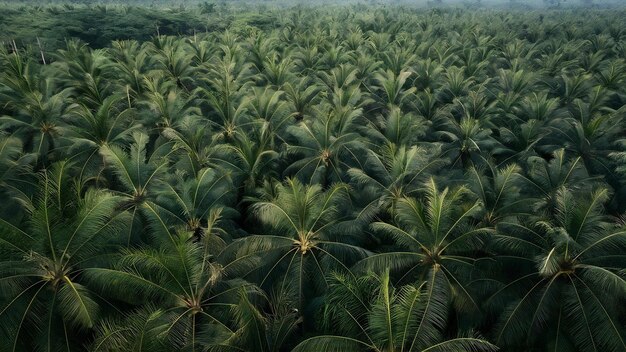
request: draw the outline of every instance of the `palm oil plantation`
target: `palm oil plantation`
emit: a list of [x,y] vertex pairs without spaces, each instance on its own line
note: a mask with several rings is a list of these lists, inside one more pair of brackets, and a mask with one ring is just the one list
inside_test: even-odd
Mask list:
[[442,1],[279,4],[275,1],[249,2],[118,4],[13,2],[0,4],[0,278],[0,352],[60,351],[402,352],[485,351],[625,352],[626,344],[626,9],[585,1],[532,6],[521,0],[494,4]]

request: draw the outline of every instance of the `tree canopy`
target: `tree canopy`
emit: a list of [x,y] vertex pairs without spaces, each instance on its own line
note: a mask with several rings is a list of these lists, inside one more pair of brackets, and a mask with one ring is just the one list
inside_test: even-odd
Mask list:
[[[0,352],[35,351],[516,351],[626,352],[626,26],[624,9],[520,11],[363,5],[276,8],[251,13],[218,3],[188,10],[122,6],[8,7],[0,20],[0,31],[9,36],[0,51]],[[45,37],[37,26],[59,26],[54,35]]]

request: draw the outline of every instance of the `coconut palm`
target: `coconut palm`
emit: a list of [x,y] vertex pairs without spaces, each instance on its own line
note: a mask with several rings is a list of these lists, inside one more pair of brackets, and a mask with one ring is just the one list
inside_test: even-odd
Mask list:
[[312,85],[308,78],[302,78],[296,83],[287,82],[284,87],[286,94],[286,96],[293,106],[294,111],[293,115],[296,120],[301,120],[308,116],[322,89],[322,88],[313,83]]
[[[247,106],[249,111],[253,118],[261,120],[260,123],[267,123],[268,133],[276,136],[280,138],[284,133],[285,128],[289,125],[290,119],[293,115],[293,111],[289,108],[288,102],[283,97],[284,91],[273,91],[267,87],[263,89],[258,88],[254,89],[254,95],[248,102]],[[270,145],[273,147],[273,143]]]
[[493,229],[476,225],[474,219],[483,213],[483,205],[466,187],[462,186],[455,189],[444,188],[441,192],[432,177],[424,186],[423,196],[418,199],[411,197],[398,200],[392,223],[374,222],[370,227],[380,236],[389,238],[393,244],[387,251],[373,255],[363,260],[356,265],[357,270],[371,269],[379,271],[389,268],[392,274],[402,274],[399,280],[416,280],[423,281],[440,274],[443,280],[437,280],[439,287],[429,289],[443,291],[451,296],[456,308],[460,310],[477,310],[479,306],[470,287],[472,273],[475,263],[480,256],[480,249]]
[[505,167],[497,168],[491,165],[486,169],[470,168],[469,172],[470,182],[469,187],[481,200],[484,207],[485,213],[483,220],[484,224],[488,226],[494,226],[499,222],[511,217],[518,216],[530,215],[532,207],[533,200],[522,192],[526,185],[521,174],[521,168],[515,163]]
[[67,350],[80,350],[79,340],[88,336],[87,332],[97,323],[101,310],[105,307],[112,308],[104,298],[93,292],[82,276],[85,270],[103,265],[107,257],[115,253],[115,245],[124,242],[123,230],[129,220],[128,213],[116,211],[121,198],[103,190],[90,189],[85,192],[69,177],[72,165],[61,161],[40,174],[41,182],[40,191],[26,206],[25,210],[30,216],[20,223],[13,223],[11,219],[1,218],[0,251],[4,259],[0,267],[0,305],[0,332],[3,341],[1,351],[12,351],[63,348]]
[[463,117],[459,122],[451,118],[440,122],[444,123],[441,127],[437,127],[435,134],[444,143],[443,152],[451,161],[452,167],[456,167],[457,164],[465,168],[482,165],[488,160],[499,145],[498,141],[492,137],[492,131],[487,124],[489,122],[469,117]]
[[104,159],[98,152],[106,145],[113,145],[122,146],[131,140],[133,132],[142,126],[133,123],[133,111],[125,108],[122,102],[122,97],[113,95],[106,98],[101,106],[94,111],[83,105],[78,106],[64,119],[67,126],[67,133],[65,137],[66,155],[74,161],[82,165],[85,172],[94,174],[86,174],[81,176],[86,182],[90,177],[98,183],[104,166]]
[[276,168],[276,162],[279,157],[279,153],[272,149],[272,133],[267,124],[263,124],[256,135],[250,137],[242,136],[234,139],[233,143],[225,146],[224,153],[217,157],[217,164],[222,166],[228,170],[232,170],[236,182],[239,186],[239,193],[238,200],[243,201],[245,196],[252,196],[257,188],[270,179],[277,177]]
[[447,1],[429,0],[425,11],[392,5],[313,6],[286,8],[242,3],[200,4],[200,12],[185,5],[166,10],[122,5],[0,5],[0,179],[0,351],[278,351],[464,351],[493,350],[483,336],[507,351],[623,351],[625,334],[623,232],[626,189],[625,177],[626,32],[621,8],[550,11],[475,11],[477,0],[463,8],[438,7]]
[[209,351],[228,351],[235,350],[239,351],[252,349],[265,352],[277,352],[285,350],[302,320],[297,310],[292,308],[292,303],[287,299],[273,302],[269,299],[263,299],[269,302],[268,306],[269,313],[265,313],[246,295],[243,289],[238,294],[239,300],[236,307],[235,320],[235,332],[228,340],[220,342],[213,337],[214,333],[207,330],[205,335],[200,337],[200,344]]
[[415,87],[405,88],[404,87],[407,81],[411,75],[411,71],[406,71],[395,74],[391,70],[380,72],[374,74],[374,81],[376,82],[377,94],[380,104],[388,108],[392,106],[402,106],[405,100],[415,91]]
[[571,189],[575,189],[588,187],[594,180],[589,174],[582,162],[581,157],[573,158],[568,158],[564,150],[561,149],[554,152],[550,161],[544,159],[539,157],[531,157],[527,160],[526,167],[527,179],[532,187],[527,189],[538,197],[535,206],[536,210],[543,209],[549,212],[553,212],[555,208],[556,194],[560,188],[564,186]]
[[246,105],[241,103],[242,97],[240,91],[245,89],[250,83],[247,79],[250,71],[249,65],[243,62],[240,53],[234,49],[224,48],[225,54],[223,58],[216,60],[215,64],[210,67],[208,78],[203,79],[204,84],[200,84],[200,94],[206,101],[210,108],[211,120],[217,123],[226,142],[236,134],[245,134],[246,130],[243,130],[250,122],[243,113]]
[[595,175],[603,175],[610,181],[615,178],[613,167],[610,163],[609,154],[615,151],[614,146],[614,141],[619,138],[624,121],[620,112],[604,109],[595,108],[596,104],[602,106],[602,103],[592,101],[587,103],[578,99],[573,102],[573,118],[553,120],[554,138],[564,138],[560,143],[572,156],[580,157],[589,172]]
[[387,114],[378,116],[369,123],[367,127],[362,129],[362,133],[372,140],[372,147],[379,145],[383,145],[391,144],[401,146],[410,146],[419,143],[421,137],[424,137],[429,126],[429,122],[418,116],[412,113],[403,113],[399,107],[393,106]]
[[173,39],[171,40],[166,40],[164,45],[158,48],[157,48],[154,59],[157,64],[161,66],[163,72],[167,74],[168,78],[175,82],[177,87],[187,92],[193,89],[194,82],[193,78],[196,72],[196,68],[192,64],[192,59],[191,55],[188,55],[188,49],[189,47],[185,41],[180,39]]
[[126,89],[126,93],[129,106],[144,92],[143,80],[148,72],[153,66],[153,59],[147,45],[142,45],[136,41],[116,41],[112,43],[112,49],[111,54],[114,61],[111,68],[117,72],[116,76],[120,79],[121,83]]
[[525,160],[532,156],[536,156],[542,152],[542,143],[545,137],[549,135],[550,131],[548,127],[540,121],[532,119],[520,124],[510,124],[502,126],[498,128],[498,141],[502,145],[495,149],[493,153],[500,164],[505,165],[514,160]]
[[162,310],[152,306],[147,306],[130,312],[124,313],[122,318],[114,319],[104,319],[95,327],[96,333],[96,337],[92,344],[91,350],[95,352],[116,351],[124,350],[129,351],[133,350],[138,351],[146,350],[155,351],[166,351],[169,347],[158,336],[167,330],[167,316]]
[[444,69],[442,65],[436,61],[429,58],[425,59],[427,60],[421,61],[418,60],[416,67],[414,69],[416,73],[416,77],[414,81],[415,87],[419,90],[429,90],[433,91],[439,87],[440,78]]
[[[10,94],[12,98],[2,99],[11,111],[10,115],[0,116],[0,128],[5,131],[11,131],[13,135],[18,136],[25,144],[24,148],[34,153],[45,163],[50,159],[54,161],[53,151],[59,147],[59,139],[65,132],[66,126],[62,119],[72,111],[73,105],[69,104],[70,91],[66,89],[60,91],[55,88],[52,81],[48,79],[39,80],[29,75],[26,68],[22,76],[5,82],[9,83],[6,95]],[[34,81],[34,86],[29,83],[30,79]]]
[[445,82],[439,91],[438,99],[446,103],[450,102],[455,98],[457,98],[467,94],[471,87],[475,86],[475,79],[472,77],[467,78],[463,68],[459,68],[455,66],[451,66],[444,74],[445,78],[444,82]]
[[139,105],[145,105],[144,114],[139,118],[144,126],[160,131],[168,127],[176,129],[180,128],[182,124],[191,119],[198,119],[201,115],[201,110],[197,106],[195,100],[195,96],[186,94],[186,93],[175,88],[168,89],[164,92],[155,90],[153,85],[147,85],[144,99],[137,103]]
[[293,69],[294,65],[289,56],[283,57],[275,54],[265,59],[264,68],[262,76],[264,77],[264,82],[268,85],[280,89],[288,82],[294,79]]
[[209,167],[216,167],[221,156],[223,155],[227,145],[221,143],[220,137],[216,136],[214,128],[201,119],[190,118],[180,122],[176,130],[172,128],[164,128],[161,133],[158,139],[169,141],[172,145],[172,157],[171,159],[175,161],[176,169],[189,174],[197,174],[201,169]]
[[[345,208],[347,204],[347,186],[340,184],[336,184],[323,191],[320,185],[305,186],[296,179],[288,179],[285,183],[276,185],[273,194],[267,194],[251,205],[250,210],[260,222],[263,233],[248,236],[235,241],[225,252],[233,252],[234,258],[224,267],[239,266],[255,257],[263,258],[262,264],[252,268],[252,272],[256,271],[261,287],[268,288],[272,285],[279,291],[288,291],[294,299],[296,309],[302,309],[310,298],[325,285],[324,278],[330,269],[339,267],[347,270],[348,264],[368,253],[359,246],[359,235],[350,229],[348,213]],[[224,260],[228,260],[228,256],[224,256]]]
[[285,170],[285,175],[292,175],[300,179],[304,182],[319,183],[326,186],[334,182],[343,182],[345,171],[358,159],[356,155],[364,148],[359,134],[354,132],[361,113],[361,109],[344,108],[340,106],[328,112],[327,116],[321,116],[314,120],[302,121],[296,125],[289,126],[287,130],[294,142],[287,141],[286,151],[288,155],[293,155],[295,160]]
[[[157,327],[160,331],[156,336],[159,341],[170,349],[178,349],[199,350],[198,336],[204,331],[211,332],[213,338],[220,342],[231,337],[235,332],[231,324],[230,311],[237,305],[236,292],[246,288],[246,282],[237,278],[231,267],[227,268],[214,261],[218,253],[214,244],[222,241],[213,237],[219,236],[219,232],[208,233],[198,241],[189,241],[194,235],[192,231],[169,232],[170,242],[164,243],[160,248],[149,247],[124,251],[111,267],[93,268],[83,271],[86,279],[103,294],[129,304],[137,305],[148,300],[155,302],[163,309],[156,318],[152,312],[142,323],[146,324],[155,319],[159,320]],[[117,332],[106,329],[99,340],[106,340]],[[132,293],[127,289],[132,286]]]
[[437,147],[412,147],[389,145],[380,148],[380,153],[369,150],[362,169],[352,168],[346,171],[359,191],[355,198],[363,198],[367,202],[356,218],[368,222],[374,217],[380,215],[395,215],[396,205],[400,199],[418,194],[423,184],[436,170],[442,166],[443,162],[437,158],[439,154]]
[[623,226],[610,221],[602,209],[609,196],[607,189],[597,189],[583,196],[561,186],[556,197],[556,212],[554,217],[531,224],[513,221],[498,227],[498,235],[493,239],[503,255],[503,259],[520,257],[509,264],[518,266],[512,271],[516,275],[510,280],[506,280],[487,302],[505,307],[495,337],[496,343],[517,350],[556,348],[565,351],[597,350],[618,351],[625,348],[623,325],[619,321],[616,302],[624,299],[624,281],[619,268],[624,266],[620,248],[626,244]]
[[[165,182],[162,178],[165,173],[168,155],[172,153],[171,143],[164,144],[154,149],[149,155],[147,148],[148,136],[140,132],[134,132],[133,141],[128,152],[118,146],[112,145],[103,145],[99,151],[107,165],[107,169],[110,173],[110,188],[124,199],[119,206],[130,211],[132,215],[132,225],[127,228],[127,240],[129,244],[138,237],[142,222],[140,214],[144,210],[144,216],[153,216],[160,217],[159,213],[151,202],[155,200],[160,190],[159,183]],[[160,228],[164,227],[158,222],[156,226]]]
[[66,49],[59,51],[58,56],[63,59],[53,63],[58,67],[59,81],[75,95],[81,103],[92,108],[101,105],[106,97],[116,91],[117,87],[114,80],[109,79],[112,75],[110,60],[103,50],[92,50],[88,45],[77,40],[67,41]]
[[159,185],[160,191],[154,200],[155,204],[159,206],[161,211],[166,211],[174,217],[168,217],[170,227],[183,226],[194,235],[197,240],[210,233],[219,221],[223,224],[238,215],[234,208],[235,194],[229,174],[220,170],[207,168],[199,171],[197,175],[172,175],[166,184]]
[[[372,275],[359,278],[338,274],[331,276],[331,287],[325,298],[322,322],[332,334],[312,337],[297,345],[292,351],[458,351],[496,351],[497,347],[483,339],[475,337],[463,337],[448,339],[444,338],[444,330],[447,318],[446,300],[446,292],[437,290],[438,285],[433,282],[443,280],[441,273],[434,273],[429,285],[405,285],[397,288],[390,284],[389,272],[378,276]],[[436,299],[426,301],[425,297],[435,295]]]

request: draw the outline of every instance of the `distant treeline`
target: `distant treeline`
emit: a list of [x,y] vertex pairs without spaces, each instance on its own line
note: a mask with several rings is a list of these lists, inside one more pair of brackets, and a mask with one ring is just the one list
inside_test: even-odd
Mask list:
[[255,13],[234,18],[232,9],[225,5],[205,2],[200,4],[170,8],[166,10],[140,6],[104,5],[74,5],[70,4],[30,6],[0,5],[0,42],[7,46],[27,47],[41,43],[43,51],[52,51],[64,47],[66,38],[77,38],[87,43],[93,48],[107,47],[113,40],[121,40],[132,39],[144,41],[156,35],[191,35],[202,32],[210,32],[227,28],[235,22],[263,29],[272,28],[275,18],[266,12],[262,16]]
[[245,26],[265,30],[277,27],[278,8],[288,6],[309,6],[321,3],[334,4],[340,6],[350,3],[355,7],[373,6],[391,3],[414,7],[464,7],[469,9],[478,7],[495,8],[505,6],[512,9],[530,10],[539,6],[562,9],[571,5],[609,6],[617,4],[626,5],[619,0],[306,0],[131,0],[123,2],[119,0],[19,0],[12,2],[0,2],[0,43],[9,48],[15,47],[20,48],[34,47],[35,51],[53,52],[65,46],[65,41],[70,38],[77,38],[87,43],[93,48],[102,48],[107,46],[114,40],[134,39],[140,41],[145,41],[156,35],[191,35],[198,33],[220,31],[228,28]]
[[568,7],[591,6],[595,7],[612,6],[626,6],[626,2],[622,0],[125,0],[18,0],[8,1],[0,1],[0,4],[56,5],[71,4],[90,5],[107,4],[161,7],[180,7],[201,5],[205,3],[219,4],[223,6],[228,5],[248,5],[269,4],[283,6],[322,4],[367,4],[374,5],[397,4],[420,6],[459,6],[510,7]]

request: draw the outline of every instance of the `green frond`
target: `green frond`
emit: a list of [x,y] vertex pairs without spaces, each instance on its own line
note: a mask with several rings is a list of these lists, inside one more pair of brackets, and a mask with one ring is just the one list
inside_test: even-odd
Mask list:
[[64,282],[61,286],[58,292],[59,306],[59,310],[64,319],[77,328],[92,328],[97,321],[100,309],[98,305],[87,288],[80,284],[71,281],[69,278],[65,277]]
[[124,315],[123,319],[119,320],[107,319],[102,321],[95,327],[96,337],[91,346],[91,351],[96,352],[109,352],[125,350],[142,351],[165,351],[163,343],[157,336],[165,329],[164,312],[151,305],[145,307]]
[[323,335],[310,338],[302,342],[295,347],[291,352],[306,352],[310,351],[331,352],[355,352],[366,351],[375,348],[361,341],[347,337],[335,336],[327,336]]
[[159,284],[151,281],[135,270],[130,269],[124,270],[120,270],[101,268],[88,268],[83,271],[87,283],[96,290],[117,299],[131,303],[139,303],[145,301],[152,301],[159,300],[163,301],[176,302],[179,298],[178,294]]
[[380,273],[386,270],[390,270],[393,272],[398,272],[415,268],[421,266],[424,255],[419,253],[405,252],[388,252],[386,253],[375,254],[356,263],[353,268],[356,272],[363,272],[372,271]]
[[375,342],[378,347],[382,349],[395,350],[394,321],[394,313],[393,308],[396,304],[395,288],[390,287],[389,276],[389,271],[385,270],[379,277],[380,282],[379,289],[375,298],[371,303],[368,316],[368,325],[367,332],[368,338]]
[[[446,325],[450,300],[450,294],[449,289],[445,283],[444,273],[436,268],[428,273],[428,279],[422,287],[418,288],[421,292],[414,291],[408,297],[404,296],[400,302],[405,309],[407,304],[418,304],[419,308],[414,308],[408,311],[400,310],[398,314],[399,320],[404,327],[401,341],[403,346],[408,346],[408,351],[419,350],[434,344],[441,339],[442,333]],[[415,300],[420,301],[413,303]]]
[[422,350],[422,352],[453,352],[457,351],[478,352],[485,352],[498,351],[499,348],[485,340],[472,338],[456,338],[454,339],[445,341],[435,345]]

